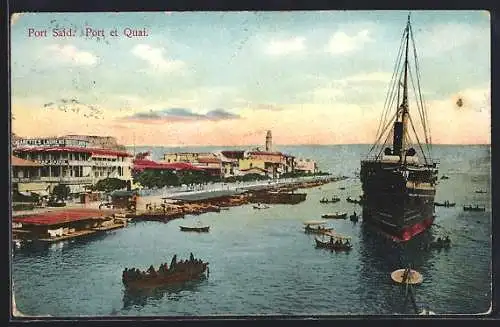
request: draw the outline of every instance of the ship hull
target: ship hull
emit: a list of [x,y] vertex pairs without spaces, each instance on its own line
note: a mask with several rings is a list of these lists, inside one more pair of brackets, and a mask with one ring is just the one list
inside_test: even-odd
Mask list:
[[372,162],[362,164],[361,177],[363,192],[363,220],[375,226],[386,235],[398,242],[405,242],[428,229],[434,223],[434,203],[435,191],[434,182],[437,171],[432,170],[424,171],[427,177],[417,182],[408,180],[408,175],[398,169],[394,169],[396,165],[390,165]]
[[[431,208],[424,208],[427,210],[420,210],[417,212],[409,208],[403,213],[395,212],[384,208],[370,207],[366,205],[363,208],[363,222],[371,225],[377,228],[378,231],[385,236],[396,242],[406,242],[430,228],[433,223],[435,218]],[[407,220],[407,223],[397,223],[402,220]]]

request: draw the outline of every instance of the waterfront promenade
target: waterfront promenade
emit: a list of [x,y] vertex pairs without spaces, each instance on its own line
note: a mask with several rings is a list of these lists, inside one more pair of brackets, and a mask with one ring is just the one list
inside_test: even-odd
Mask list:
[[[192,196],[197,195],[201,197],[214,193],[226,193],[229,195],[235,195],[241,192],[251,190],[273,188],[290,185],[303,182],[322,181],[330,179],[340,179],[340,177],[324,176],[312,176],[308,177],[290,178],[283,179],[259,181],[243,182],[225,183],[221,182],[204,185],[190,186],[185,185],[177,187],[166,187],[159,189],[144,189],[138,191],[139,195],[137,202],[137,211],[146,211],[146,204],[151,203],[159,205],[164,202],[165,198],[174,198],[186,196]],[[52,211],[66,210],[70,208],[77,208],[98,209],[101,201],[92,202],[84,204],[77,202],[68,201],[66,207],[55,207],[37,208],[33,210],[16,211],[11,213],[14,217],[16,216],[41,213]]]

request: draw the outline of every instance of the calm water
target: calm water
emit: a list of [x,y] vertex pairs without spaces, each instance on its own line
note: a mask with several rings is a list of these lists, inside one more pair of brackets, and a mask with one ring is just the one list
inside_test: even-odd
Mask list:
[[[367,151],[367,146],[346,146],[288,147],[279,149],[296,155],[314,158],[322,170],[353,177],[346,180],[307,190],[307,200],[297,205],[274,205],[268,210],[255,210],[249,205],[232,208],[228,211],[191,216],[165,224],[156,222],[131,223],[128,227],[86,240],[55,244],[47,248],[16,250],[12,266],[17,307],[25,314],[62,316],[99,315],[241,315],[280,314],[289,315],[382,314],[411,313],[411,307],[402,305],[400,290],[390,282],[390,272],[408,263],[424,275],[424,283],[416,288],[417,303],[439,313],[483,313],[489,309],[491,296],[491,238],[490,157],[489,146],[434,146],[434,152],[441,162],[440,174],[447,174],[451,179],[440,181],[436,201],[449,200],[458,204],[455,208],[436,208],[437,217],[434,226],[426,233],[403,248],[393,247],[361,222],[331,220],[330,224],[340,233],[352,236],[353,250],[349,253],[336,253],[314,248],[314,236],[304,234],[301,229],[303,220],[317,219],[324,213],[336,211],[361,212],[361,208],[344,201],[347,196],[361,195],[360,181],[354,177],[354,171],[359,170],[359,157]],[[170,261],[174,254],[186,259],[190,252],[210,262],[210,278],[182,288],[163,290],[150,294],[138,295],[126,294],[121,283],[121,273],[124,267],[147,267]],[[447,251],[420,252],[412,249],[430,237],[449,233],[453,246]],[[180,233],[178,225],[199,220],[210,225],[212,230],[207,234]],[[486,205],[486,213],[463,213],[461,205],[470,203]],[[336,204],[319,204],[319,198],[336,194],[343,200]],[[168,149],[157,149],[152,150],[156,159]],[[475,194],[476,189],[488,190],[487,194]]]

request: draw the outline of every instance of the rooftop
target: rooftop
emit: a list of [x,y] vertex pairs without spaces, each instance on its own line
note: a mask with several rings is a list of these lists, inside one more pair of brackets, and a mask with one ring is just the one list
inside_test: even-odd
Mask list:
[[181,170],[195,170],[199,171],[204,170],[189,163],[182,162],[168,163],[161,163],[150,160],[142,159],[137,159],[132,163],[134,164],[133,168],[137,170],[152,169],[158,169]]
[[78,221],[100,218],[111,215],[114,211],[109,210],[87,209],[67,209],[63,210],[58,210],[46,212],[47,213],[34,214],[23,216],[13,217],[13,222],[25,224],[38,225],[47,225],[47,226]]
[[79,147],[71,146],[25,146],[21,147],[18,147],[13,150],[15,152],[71,152],[88,153],[98,155],[110,155],[124,157],[132,157],[129,153],[122,151],[108,149],[96,148]]

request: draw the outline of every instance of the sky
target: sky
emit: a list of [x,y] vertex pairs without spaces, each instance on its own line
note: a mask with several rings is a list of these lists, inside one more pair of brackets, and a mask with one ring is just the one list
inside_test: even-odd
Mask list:
[[[112,13],[22,13],[11,16],[11,99],[12,131],[21,137],[39,137],[69,134],[87,134],[113,136],[122,144],[177,146],[196,145],[246,145],[263,143],[267,130],[272,130],[274,144],[368,144],[374,142],[408,13],[404,11],[287,11],[281,12],[186,12]],[[427,108],[433,144],[490,144],[490,17],[487,11],[413,11],[411,17],[421,76],[421,86]],[[73,30],[75,36],[54,36],[54,29],[59,32]],[[462,105],[456,106],[460,97]]]

